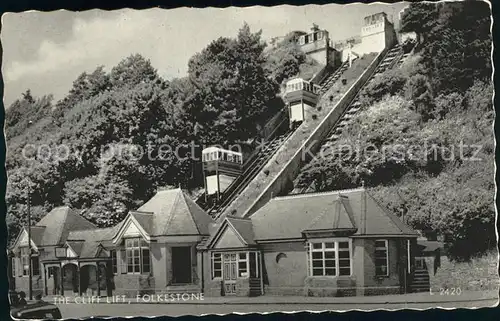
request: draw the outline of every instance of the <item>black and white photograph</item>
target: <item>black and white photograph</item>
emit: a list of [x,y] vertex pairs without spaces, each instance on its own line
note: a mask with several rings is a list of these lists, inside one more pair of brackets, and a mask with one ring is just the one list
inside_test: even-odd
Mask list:
[[55,319],[247,314],[251,313],[446,309],[495,307],[499,302],[499,257],[496,207],[492,17],[490,1],[460,1],[286,5],[235,7],[195,7],[71,11],[67,10],[8,12],[2,15],[1,27],[6,189],[5,193],[10,314],[15,319]]

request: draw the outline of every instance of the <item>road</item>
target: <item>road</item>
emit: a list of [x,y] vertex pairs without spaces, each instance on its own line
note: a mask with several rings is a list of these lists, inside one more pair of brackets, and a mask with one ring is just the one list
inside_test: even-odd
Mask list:
[[61,311],[63,318],[78,318],[94,316],[99,316],[103,317],[108,316],[116,317],[135,316],[172,316],[193,315],[216,314],[245,313],[281,312],[307,311],[313,311],[317,312],[334,310],[334,311],[357,310],[396,309],[422,309],[439,307],[448,308],[463,308],[486,307],[493,306],[498,300],[488,300],[486,301],[466,302],[426,303],[398,304],[327,304],[249,304],[219,304],[215,305],[201,304],[177,304],[175,303],[157,304],[62,304],[58,305]]

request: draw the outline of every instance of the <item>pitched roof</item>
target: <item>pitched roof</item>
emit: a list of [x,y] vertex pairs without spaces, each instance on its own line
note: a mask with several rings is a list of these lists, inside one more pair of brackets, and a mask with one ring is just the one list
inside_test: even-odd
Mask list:
[[[131,213],[142,227],[150,236],[183,235],[209,235],[208,227],[212,220],[210,216],[206,213],[180,189],[179,189],[164,190],[160,191],[136,211]],[[147,214],[148,212],[153,214]]]
[[[70,232],[67,242],[75,251],[80,258],[92,258],[96,256],[100,244],[106,248],[112,246],[111,240],[114,235],[121,224],[119,224],[112,227],[104,228],[99,228],[86,230],[74,231]],[[79,245],[75,245],[76,249],[73,245],[75,244],[81,244]]]
[[342,229],[346,230],[349,229],[355,230],[356,228],[355,224],[351,219],[352,213],[347,213],[351,211],[350,205],[347,209],[345,203],[349,203],[344,200],[340,199],[332,201],[331,207],[324,209],[322,213],[315,218],[303,231],[331,230],[333,229],[337,230]]
[[80,240],[78,241],[68,241],[66,242],[71,248],[75,253],[78,256],[80,256],[83,245],[84,247],[84,242]]
[[321,193],[302,194],[275,198],[270,201],[250,217],[253,223],[255,240],[302,238],[302,233],[306,231],[326,229],[332,230],[343,229],[356,229],[355,236],[374,236],[379,235],[402,236],[414,236],[418,234],[403,223],[396,216],[385,209],[363,188],[344,190]]
[[[36,225],[31,227],[31,240],[38,246],[60,245],[64,244],[71,230],[72,231],[87,229],[93,229],[97,228],[96,226],[79,215],[78,211],[72,209],[67,206],[61,206],[53,209],[43,217]],[[25,229],[22,230],[21,233],[23,233]]]
[[67,206],[61,206],[53,209],[36,224],[38,226],[46,226],[42,240],[41,245],[55,245],[64,243],[70,231],[94,228],[96,228],[96,226],[79,215],[78,211],[74,210]]
[[42,242],[46,227],[44,226],[36,226],[36,225],[31,227],[31,238],[32,240],[37,246],[42,245]]
[[249,218],[242,218],[227,216],[226,219],[229,223],[243,240],[247,245],[251,245],[255,244],[254,237],[252,222]]

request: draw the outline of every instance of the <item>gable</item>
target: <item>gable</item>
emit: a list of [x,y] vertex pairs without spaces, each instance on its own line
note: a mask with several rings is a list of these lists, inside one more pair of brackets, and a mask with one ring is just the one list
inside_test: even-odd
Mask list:
[[78,256],[77,255],[73,249],[72,250],[71,246],[68,246],[66,249],[66,257],[70,258],[74,258]]
[[100,258],[104,258],[109,256],[107,251],[104,249],[102,245],[99,245],[97,249],[97,252],[95,256]]
[[137,225],[131,220],[130,220],[127,227],[124,232],[123,237],[135,237],[140,236],[142,235]]
[[134,237],[141,237],[148,241],[150,237],[148,233],[146,233],[140,224],[134,219],[132,215],[129,214],[127,218],[123,222],[120,228],[115,235],[112,242],[116,243],[120,241],[125,238]]
[[227,225],[217,241],[214,245],[213,248],[219,249],[230,248],[235,248],[246,247],[246,244],[243,243],[238,236],[234,230]]
[[[15,247],[27,247],[28,245],[28,234],[26,229],[23,229],[17,243]],[[31,239],[31,246],[35,249],[37,249],[37,247],[35,243]]]

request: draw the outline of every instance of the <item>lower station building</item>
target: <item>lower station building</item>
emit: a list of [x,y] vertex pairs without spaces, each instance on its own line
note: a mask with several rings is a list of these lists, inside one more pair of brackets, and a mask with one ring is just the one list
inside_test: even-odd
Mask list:
[[160,293],[203,293],[207,296],[239,295],[248,296],[269,294],[279,295],[334,296],[404,293],[412,276],[417,234],[392,213],[383,207],[363,188],[349,190],[276,197],[248,218],[227,216],[217,224],[193,201],[180,189],[162,190],[137,210],[132,212],[118,225],[108,228],[97,228],[69,207],[60,207],[51,211],[37,224],[31,227],[31,241],[24,228],[10,251],[10,277],[12,289],[28,292],[28,241],[32,242],[32,291],[46,295],[95,294],[104,296],[123,295],[134,297],[139,294]]

